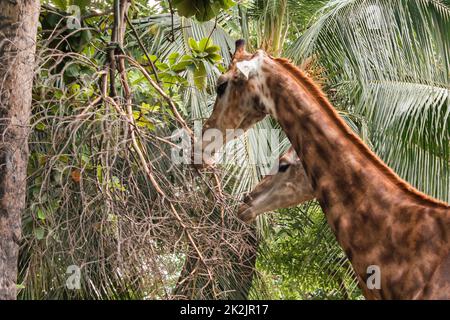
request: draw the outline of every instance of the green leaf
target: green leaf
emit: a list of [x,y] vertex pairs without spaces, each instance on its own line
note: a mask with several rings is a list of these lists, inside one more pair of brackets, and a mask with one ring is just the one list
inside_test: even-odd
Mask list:
[[83,54],[89,57],[93,57],[94,56],[96,51],[95,48],[96,47],[90,46],[86,46],[83,50]]
[[44,228],[40,227],[38,227],[34,229],[34,233],[37,240],[41,240],[43,239],[45,235],[45,231]]
[[203,89],[206,87],[206,83],[207,75],[206,68],[203,62],[201,62],[201,61],[197,63],[196,68],[194,72],[194,82],[198,89]]
[[200,50],[201,51],[207,51],[206,49],[212,45],[212,41],[210,37],[201,39],[198,45],[198,47]]
[[45,131],[46,127],[46,125],[42,122],[40,122],[35,125],[35,129],[39,131]]
[[64,92],[60,90],[56,90],[55,92],[54,90],[54,95],[56,99],[60,99],[64,97]]
[[[158,60],[158,57],[155,55],[150,55],[149,57],[151,62],[154,62]],[[146,56],[145,54],[141,56],[141,59],[146,62],[148,62],[147,54]]]
[[172,66],[172,70],[176,72],[178,72],[185,71],[188,67],[193,65],[194,63],[192,56],[186,55],[182,57],[178,63]]
[[209,54],[207,57],[208,60],[213,64],[222,60],[222,57],[218,54]]
[[89,155],[83,153],[81,156],[82,165],[84,166],[88,166],[90,162],[90,158]]
[[91,3],[91,0],[72,0],[71,3],[77,6],[81,9],[81,12],[86,12],[88,8]]
[[219,46],[210,44],[205,50],[207,52],[212,54],[213,53],[220,52],[220,48]]
[[43,220],[47,219],[46,218],[46,214],[45,212],[42,208],[38,208],[37,211],[37,215],[38,219]]
[[195,51],[200,51],[198,44],[196,40],[192,38],[189,38],[188,41],[190,48]]
[[173,7],[179,12],[177,13],[181,16],[190,17],[195,15],[196,19],[200,21],[207,21],[213,18],[218,15],[221,9],[227,9],[236,3],[230,0],[172,0]]
[[103,169],[101,165],[97,165],[96,170],[96,174],[98,182],[101,183],[103,182]]
[[65,11],[67,10],[67,6],[68,6],[67,0],[54,0],[52,1],[55,6],[60,9]]
[[143,102],[141,105],[141,111],[144,115],[149,113],[150,112],[156,112],[160,110],[160,106],[158,105],[153,105],[153,106],[149,104]]
[[125,191],[126,189],[121,183],[119,178],[116,176],[112,176],[112,181],[110,183],[110,187],[119,191]]
[[218,70],[222,73],[224,73],[228,70],[227,69],[223,64],[218,64],[220,65],[217,65]]
[[70,85],[69,90],[71,94],[76,94],[80,92],[81,88],[80,84],[76,83],[74,83]]
[[171,53],[168,57],[169,66],[170,65],[174,65],[179,57],[181,55],[177,52],[173,53]]
[[170,68],[168,64],[158,61],[155,64],[155,65],[159,70],[164,71],[169,70]]
[[21,284],[16,284],[16,287],[18,290],[25,289],[25,285],[23,283]]
[[186,17],[190,17],[196,14],[197,12],[196,8],[195,7],[190,1],[182,0],[172,0],[173,7],[174,6],[177,10],[179,15],[182,16]]
[[66,75],[73,77],[78,77],[80,74],[80,67],[76,64],[71,64],[66,70]]

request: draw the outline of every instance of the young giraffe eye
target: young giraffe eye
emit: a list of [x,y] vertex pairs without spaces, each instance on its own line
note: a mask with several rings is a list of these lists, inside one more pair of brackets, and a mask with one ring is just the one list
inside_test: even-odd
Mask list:
[[217,86],[217,94],[220,96],[224,94],[228,84],[228,81],[226,81],[222,83]]
[[278,172],[286,172],[290,166],[290,164],[286,163],[282,163],[284,164],[280,164],[278,170]]

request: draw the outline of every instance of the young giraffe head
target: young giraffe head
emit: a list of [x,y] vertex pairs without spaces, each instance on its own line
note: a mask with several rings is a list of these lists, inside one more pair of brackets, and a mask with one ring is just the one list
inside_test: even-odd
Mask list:
[[265,176],[256,187],[244,198],[243,202],[238,211],[239,218],[246,222],[252,222],[259,214],[278,209],[291,207],[313,199],[314,197],[313,191],[309,180],[295,150],[291,147],[284,155],[280,157],[278,164],[272,170],[272,175]]
[[[264,51],[259,50],[254,54],[247,53],[244,48],[245,43],[242,39],[236,42],[236,49],[231,63],[227,71],[218,78],[217,85],[217,97],[213,108],[213,112],[203,127],[203,139],[201,148],[203,161],[210,165],[212,161],[212,155],[222,146],[222,142],[230,141],[238,136],[269,114],[273,103],[268,95],[270,95],[269,91],[265,84],[263,73],[260,71],[264,64],[272,60]],[[217,139],[218,134],[221,139]]]

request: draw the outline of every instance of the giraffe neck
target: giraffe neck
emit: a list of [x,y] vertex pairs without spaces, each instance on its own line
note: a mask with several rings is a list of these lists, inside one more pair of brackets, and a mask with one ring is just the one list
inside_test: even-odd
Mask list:
[[[397,177],[388,169],[380,165],[380,161],[368,150],[361,149],[361,142],[352,135],[342,122],[336,121],[336,112],[323,107],[322,97],[310,94],[311,82],[303,82],[291,74],[289,69],[282,68],[277,70],[270,70],[267,83],[274,106],[273,115],[279,122],[301,159],[316,196],[339,243],[352,263],[366,297],[377,298],[390,298],[415,297],[423,294],[424,285],[443,258],[447,256],[450,226],[450,216],[448,206],[437,201],[433,201],[422,195]],[[366,285],[368,267],[373,265],[380,266],[384,288],[369,290]],[[392,281],[407,282],[406,278],[413,277],[410,269],[413,265],[420,266],[424,271],[419,275],[423,282],[412,279],[410,288],[397,292]],[[412,250],[405,250],[405,245],[430,240],[428,244]],[[429,222],[429,230],[420,233],[415,230]],[[434,232],[439,232],[439,236],[431,240]],[[425,255],[429,258],[421,262]]]

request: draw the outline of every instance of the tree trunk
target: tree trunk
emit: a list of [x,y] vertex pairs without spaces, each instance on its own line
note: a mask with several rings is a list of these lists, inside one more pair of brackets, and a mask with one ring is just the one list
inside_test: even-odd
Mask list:
[[0,7],[0,299],[15,299],[17,290],[17,271],[19,243],[21,235],[21,215],[25,205],[26,181],[26,174],[28,158],[28,147],[27,142],[32,95],[32,84],[33,80],[37,29],[40,4],[40,0],[0,0]]

